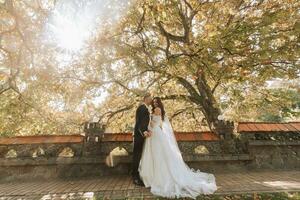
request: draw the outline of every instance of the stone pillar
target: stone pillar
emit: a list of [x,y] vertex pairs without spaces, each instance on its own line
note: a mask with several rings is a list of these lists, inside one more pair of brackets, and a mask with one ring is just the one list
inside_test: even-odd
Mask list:
[[99,123],[95,122],[86,122],[84,125],[85,138],[84,143],[83,150],[83,154],[84,156],[91,155],[97,155],[101,154],[101,143],[103,136],[104,138],[104,133],[105,127]]
[[218,133],[222,139],[228,140],[233,139],[234,123],[233,121],[229,121],[219,120],[216,128]]
[[234,138],[234,123],[233,121],[229,121],[219,120],[218,123],[217,127],[217,131],[221,138],[220,144],[222,148],[223,153],[229,154],[227,153],[231,153],[230,154],[236,153],[236,146]]

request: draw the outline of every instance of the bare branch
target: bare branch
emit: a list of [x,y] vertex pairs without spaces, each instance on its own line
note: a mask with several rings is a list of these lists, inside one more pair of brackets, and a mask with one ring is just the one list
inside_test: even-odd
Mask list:
[[[162,24],[161,20],[160,22],[157,23],[158,26],[160,31],[162,34],[163,35],[169,39],[175,41],[186,43],[188,42],[188,36],[185,35],[183,36],[174,35],[166,31]],[[185,33],[186,35],[186,30]]]
[[[99,117],[98,123],[104,123],[105,125],[109,124],[109,121],[116,115],[120,113],[122,113],[131,109],[134,107],[135,103],[132,103],[132,104],[124,106],[113,111],[109,111],[103,114]],[[103,122],[103,121],[106,116],[107,118],[106,122]]]

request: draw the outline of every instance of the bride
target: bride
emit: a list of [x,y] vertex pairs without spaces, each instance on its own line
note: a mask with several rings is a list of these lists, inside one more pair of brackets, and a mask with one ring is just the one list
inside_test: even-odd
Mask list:
[[217,188],[214,175],[212,174],[204,173],[199,170],[195,171],[193,168],[189,168],[183,159],[170,123],[165,113],[164,107],[159,97],[154,97],[152,103],[152,109],[151,120],[149,124],[149,129],[152,133],[151,137],[146,138],[143,148],[142,157],[139,166],[139,174],[145,185],[145,187],[151,187],[150,191],[155,195],[171,198],[182,197],[189,197],[194,199],[201,194],[211,194],[218,189]]

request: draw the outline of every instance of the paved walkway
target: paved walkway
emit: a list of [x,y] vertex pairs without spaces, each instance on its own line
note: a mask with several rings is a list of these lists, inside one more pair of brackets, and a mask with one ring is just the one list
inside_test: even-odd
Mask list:
[[[0,182],[0,200],[5,199],[120,199],[124,198],[133,199],[137,198],[152,199],[156,196],[152,196],[149,188],[145,188],[133,185],[130,176],[112,176],[89,178],[82,178],[63,180],[29,181],[23,182]],[[216,178],[218,187],[216,194],[228,194],[266,192],[291,191],[300,191],[300,171],[265,171],[261,172],[242,172],[236,173],[216,174]]]

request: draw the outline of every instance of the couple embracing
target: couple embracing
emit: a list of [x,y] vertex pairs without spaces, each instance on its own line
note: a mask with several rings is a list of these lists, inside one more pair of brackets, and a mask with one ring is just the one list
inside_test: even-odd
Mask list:
[[176,140],[172,127],[169,121],[160,98],[156,97],[152,99],[151,94],[149,93],[144,95],[143,102],[136,110],[136,121],[134,129],[133,144],[132,176],[134,184],[151,188],[150,190],[152,194],[164,197],[172,198],[181,197],[189,197],[194,199],[201,194],[211,194],[218,189],[217,188],[214,175],[212,174],[196,171],[188,166],[184,161]]

